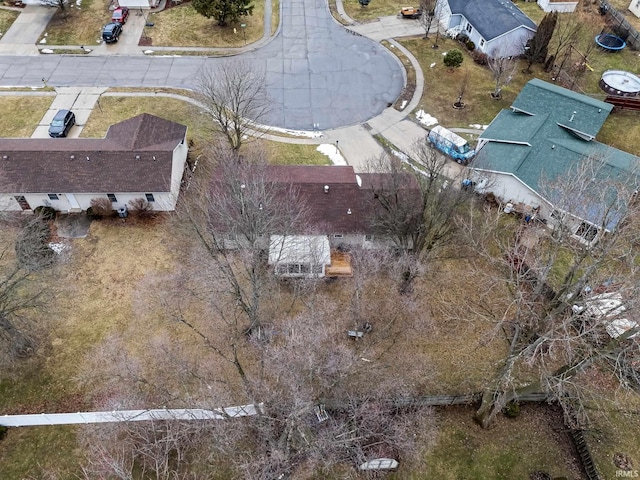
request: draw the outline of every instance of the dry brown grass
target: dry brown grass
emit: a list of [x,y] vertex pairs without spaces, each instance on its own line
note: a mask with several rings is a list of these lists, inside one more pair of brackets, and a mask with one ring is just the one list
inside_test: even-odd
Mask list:
[[50,106],[54,97],[50,95],[18,96],[8,96],[0,95],[0,104],[3,113],[0,117],[0,134],[4,137],[30,137],[37,126]]
[[81,7],[75,7],[75,3],[71,2],[69,7],[63,10],[58,10],[43,33],[40,39],[45,38],[48,45],[85,45],[90,46],[102,43],[101,34],[102,28],[105,24],[110,22],[109,0],[83,0]]
[[5,34],[10,27],[16,19],[20,13],[10,10],[6,10],[2,9],[0,12],[0,33]]
[[[151,39],[151,45],[162,46],[189,47],[239,47],[244,45],[246,36],[246,44],[250,44],[262,38],[264,31],[264,1],[260,0],[254,3],[253,14],[242,18],[237,24],[230,24],[224,27],[218,26],[215,19],[208,19],[195,11],[190,3],[171,8],[150,16],[149,20],[156,24],[152,27],[146,27],[143,36]],[[246,25],[245,31],[240,27],[241,23]]]

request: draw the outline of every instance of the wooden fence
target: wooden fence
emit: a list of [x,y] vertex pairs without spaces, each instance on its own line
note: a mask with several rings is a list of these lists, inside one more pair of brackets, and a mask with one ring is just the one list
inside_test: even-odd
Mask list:
[[633,50],[640,50],[640,33],[626,20],[625,15],[612,6],[607,0],[602,0],[601,4],[606,7],[606,14],[608,22],[614,30],[615,34],[621,36]]

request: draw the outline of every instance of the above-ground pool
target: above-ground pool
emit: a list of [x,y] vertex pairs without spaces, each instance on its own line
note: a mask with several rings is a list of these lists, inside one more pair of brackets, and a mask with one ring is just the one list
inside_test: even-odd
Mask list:
[[626,46],[626,42],[621,38],[615,35],[611,34],[600,34],[595,37],[595,41],[597,45],[604,49],[608,51],[617,51],[621,50]]
[[603,73],[599,85],[604,91],[612,95],[631,97],[637,96],[640,92],[640,77],[630,72],[618,70],[608,70]]

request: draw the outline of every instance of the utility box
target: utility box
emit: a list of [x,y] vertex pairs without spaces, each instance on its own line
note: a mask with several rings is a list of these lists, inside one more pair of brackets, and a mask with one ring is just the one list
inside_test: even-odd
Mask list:
[[117,211],[118,215],[120,218],[124,218],[128,217],[128,209],[126,205],[125,204],[122,208],[118,208]]

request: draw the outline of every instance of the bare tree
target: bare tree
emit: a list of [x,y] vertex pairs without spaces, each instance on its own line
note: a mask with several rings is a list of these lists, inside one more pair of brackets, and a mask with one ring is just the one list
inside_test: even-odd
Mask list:
[[465,106],[463,99],[464,95],[467,90],[469,82],[469,72],[467,71],[464,75],[460,84],[458,91],[458,96],[456,102],[454,102],[454,108],[464,108]]
[[502,99],[502,87],[508,85],[511,81],[518,65],[513,57],[504,55],[501,51],[493,52],[493,54],[488,59],[488,66],[495,82],[494,92],[491,94],[493,99]]
[[66,9],[67,5],[67,0],[40,0],[40,4],[44,6],[54,7],[59,8],[63,13]]
[[[637,340],[631,338],[637,329],[618,336],[607,334],[606,327],[620,316],[611,314],[594,315],[595,307],[600,300],[593,293],[611,288],[622,300],[627,318],[636,318],[640,273],[633,253],[637,240],[637,227],[627,223],[635,221],[637,207],[629,203],[636,186],[630,178],[611,175],[604,162],[597,158],[586,158],[565,179],[545,183],[544,192],[555,208],[553,229],[540,230],[525,223],[515,225],[506,223],[498,214],[482,215],[487,223],[471,215],[463,225],[476,251],[496,268],[489,275],[485,288],[495,290],[504,285],[505,303],[488,305],[480,299],[471,302],[470,308],[495,321],[495,334],[501,335],[506,332],[509,345],[508,353],[493,379],[489,381],[476,417],[481,426],[487,427],[506,404],[527,393],[544,392],[573,412],[584,413],[581,407],[583,399],[593,395],[587,384],[582,383],[580,374],[593,365],[622,365],[613,359],[625,358],[625,353],[638,348]],[[582,234],[582,239],[571,239],[573,233]],[[590,218],[588,225],[581,218]]]
[[[0,337],[7,359],[31,355],[36,347],[33,329],[25,314],[40,309],[43,305],[44,288],[35,287],[33,280],[35,272],[53,264],[55,255],[46,243],[50,234],[48,225],[37,215],[25,224],[16,237],[15,257],[7,247],[0,252]],[[9,225],[5,224],[4,229]]]
[[578,18],[579,17],[575,14],[559,15],[552,38],[555,45],[555,50],[548,62],[550,66],[552,70],[554,63],[558,58],[570,45],[575,45],[578,40],[583,27],[583,25]]
[[436,8],[438,0],[420,0],[420,5],[421,15],[419,19],[420,24],[422,25],[425,31],[425,35],[424,38],[427,39],[433,23],[434,19],[436,15]]
[[371,220],[374,231],[390,237],[405,256],[405,269],[402,275],[401,290],[410,291],[412,283],[419,270],[418,265],[422,263],[450,239],[456,228],[454,217],[458,209],[466,200],[469,194],[457,187],[458,179],[448,179],[447,160],[430,147],[426,141],[420,140],[413,145],[412,154],[415,163],[407,169],[400,159],[384,155],[372,161],[371,166],[376,171],[384,171],[387,175],[385,181],[370,187],[373,192],[373,203],[377,206]]
[[248,61],[236,59],[228,59],[209,69],[204,69],[199,72],[197,89],[200,99],[211,116],[213,129],[224,136],[233,150],[237,152],[245,141],[245,137],[253,131],[255,124],[264,119],[269,114],[271,103],[267,95],[265,73]]
[[206,180],[201,186],[200,199],[184,205],[191,226],[217,267],[219,276],[228,286],[223,290],[233,298],[235,303],[248,321],[247,332],[259,332],[261,324],[261,307],[264,294],[273,276],[267,267],[265,254],[268,250],[271,235],[287,235],[298,234],[304,231],[307,208],[298,196],[292,185],[269,177],[269,171],[264,158],[259,151],[250,158],[245,156],[243,163],[237,163],[235,151],[219,146],[216,151],[217,162],[211,183]]

